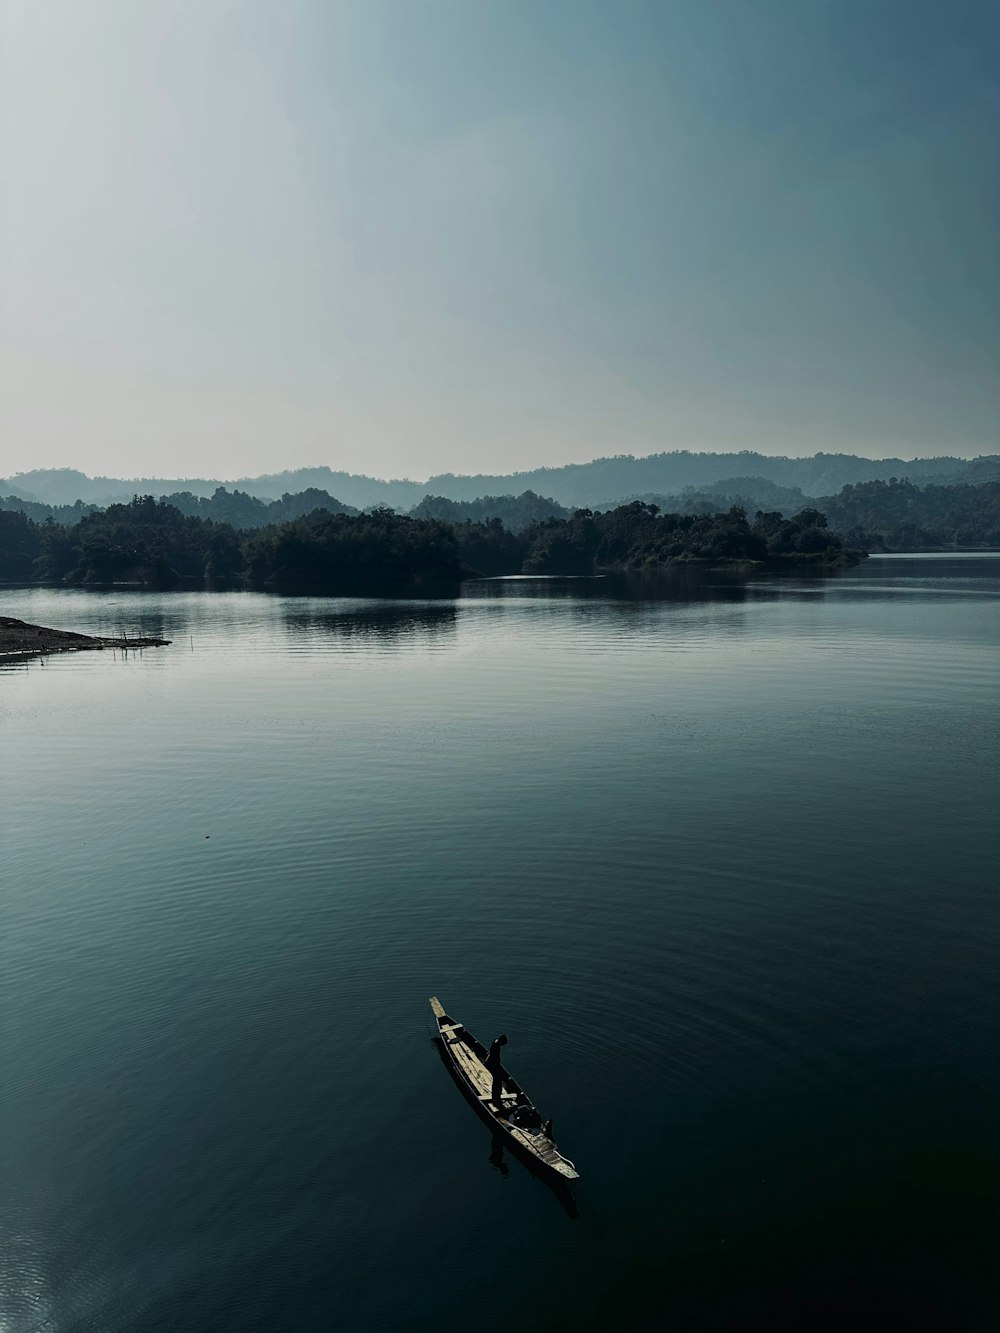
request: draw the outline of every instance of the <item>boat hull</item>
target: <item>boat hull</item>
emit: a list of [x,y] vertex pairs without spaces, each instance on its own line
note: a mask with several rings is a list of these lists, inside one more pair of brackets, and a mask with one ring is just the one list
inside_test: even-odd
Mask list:
[[438,1044],[443,1060],[466,1097],[480,1116],[512,1151],[534,1171],[555,1181],[565,1182],[577,1179],[579,1175],[573,1163],[562,1155],[541,1124],[541,1118],[533,1104],[507,1069],[501,1069],[502,1093],[499,1107],[492,1097],[492,1075],[486,1066],[487,1051],[483,1045],[459,1023],[448,1015],[435,996],[431,1005],[438,1031]]

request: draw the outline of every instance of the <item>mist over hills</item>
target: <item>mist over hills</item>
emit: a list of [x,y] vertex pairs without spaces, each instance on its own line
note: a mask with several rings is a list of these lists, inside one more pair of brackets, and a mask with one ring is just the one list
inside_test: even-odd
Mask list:
[[[571,507],[589,507],[616,502],[627,496],[650,493],[669,496],[690,487],[701,488],[721,483],[734,490],[736,481],[754,477],[800,491],[807,496],[835,493],[845,485],[866,481],[905,477],[916,483],[972,480],[968,473],[979,462],[953,457],[872,460],[855,456],[819,453],[809,458],[772,457],[748,451],[721,454],[678,451],[639,457],[622,455],[556,468],[544,468],[502,476],[487,475],[461,476],[447,474],[431,478],[427,484],[435,493],[463,501],[505,490],[516,493],[528,488]],[[988,460],[1000,476],[1000,456]]]
[[919,484],[948,484],[1000,480],[1000,454],[970,460],[952,456],[906,460],[899,458],[870,459],[852,455],[819,453],[805,458],[770,456],[752,452],[706,453],[678,451],[643,456],[620,455],[557,467],[545,467],[510,474],[436,475],[423,482],[406,479],[387,480],[316,466],[227,481],[216,478],[128,478],[92,477],[73,469],[37,469],[0,480],[0,492],[51,505],[89,504],[103,506],[128,500],[134,493],[162,495],[184,492],[209,499],[222,485],[268,502],[308,490],[322,490],[345,505],[360,509],[381,505],[408,511],[429,495],[455,501],[474,501],[484,496],[518,495],[528,491],[553,499],[567,508],[607,507],[631,496],[675,495],[689,488],[715,488],[719,494],[746,494],[749,481],[765,482],[810,497],[837,494],[844,486],[896,478]]
[[74,469],[37,469],[0,480],[0,491],[8,491],[23,499],[50,505],[69,505],[78,501],[100,507],[128,501],[133,494],[187,494],[199,498],[210,498],[222,487],[265,501],[279,500],[283,495],[318,490],[334,496],[344,504],[359,509],[378,504],[405,509],[417,503],[427,492],[427,486],[407,480],[391,481],[334,471],[325,466],[302,468],[255,477],[224,480],[216,478],[92,477]]
[[[583,573],[599,555],[629,568],[665,567],[678,561],[752,559],[817,561],[831,569],[873,550],[1000,549],[1000,480],[917,484],[897,477],[845,485],[837,494],[808,500],[801,490],[748,475],[665,495],[654,492],[624,498],[624,502],[571,509],[532,491],[462,501],[428,494],[405,514],[382,503],[360,512],[317,487],[267,500],[219,486],[209,498],[185,490],[158,497],[147,494],[102,508],[77,499],[72,505],[52,505],[0,494],[0,580],[157,581],[204,578],[279,579],[296,569],[299,583],[330,576],[372,578],[392,567],[398,576],[421,578],[442,557],[454,577],[524,572]],[[988,459],[972,473],[984,474]]]
[[[745,508],[751,513],[757,510],[792,512],[801,509],[817,497],[806,496],[798,487],[782,486],[761,477],[728,477],[720,481],[700,486],[688,486],[669,494],[646,492],[621,497],[629,502],[637,500],[647,504],[654,504],[664,511],[685,513],[716,512],[735,506]],[[613,508],[622,501],[616,498],[591,507],[602,510]]]

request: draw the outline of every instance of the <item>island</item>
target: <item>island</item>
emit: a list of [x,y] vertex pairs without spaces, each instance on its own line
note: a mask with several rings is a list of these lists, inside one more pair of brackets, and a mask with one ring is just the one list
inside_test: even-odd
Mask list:
[[567,516],[527,517],[526,525],[508,529],[499,518],[455,521],[399,514],[387,507],[351,514],[318,508],[295,519],[240,532],[223,522],[186,514],[168,502],[137,494],[132,501],[87,514],[75,524],[36,523],[23,513],[0,511],[0,580],[56,582],[80,586],[189,587],[247,587],[276,591],[372,595],[394,591],[455,591],[463,579],[517,574],[590,575],[613,571],[653,571],[692,566],[754,570],[806,568],[817,573],[833,572],[862,560],[867,551],[849,544],[828,527],[825,514],[809,506],[787,518],[781,511],[756,511],[752,521],[741,505],[716,513],[663,513],[657,504],[635,500],[605,511],[578,509]]
[[34,625],[15,618],[0,616],[0,662],[56,653],[114,648],[128,650],[169,645],[170,641],[151,637],[107,637],[93,636]]

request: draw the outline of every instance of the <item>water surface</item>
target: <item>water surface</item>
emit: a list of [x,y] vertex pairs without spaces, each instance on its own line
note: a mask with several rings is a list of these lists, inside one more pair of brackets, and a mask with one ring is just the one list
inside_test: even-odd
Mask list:
[[[295,599],[267,595],[3,590],[2,613],[70,630],[167,636],[169,649],[61,656],[0,669],[0,819],[4,873],[0,926],[1,1330],[466,1330],[475,1319],[517,1329],[826,1329],[862,1317],[905,1328],[990,1329],[996,1326],[997,920],[1000,556],[876,558],[832,580],[714,576],[627,587],[614,580],[517,580],[469,584],[455,601]],[[509,1062],[582,1172],[575,1220],[517,1163],[491,1164],[489,1135],[458,1095],[431,1047],[426,1000],[434,992],[484,1040],[507,1031]]]

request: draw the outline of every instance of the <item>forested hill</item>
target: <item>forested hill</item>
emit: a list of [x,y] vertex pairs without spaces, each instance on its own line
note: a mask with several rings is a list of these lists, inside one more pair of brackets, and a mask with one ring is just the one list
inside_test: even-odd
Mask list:
[[[163,503],[174,507],[187,517],[197,517],[229,525],[238,530],[256,529],[297,518],[318,510],[334,513],[357,514],[358,510],[323,491],[313,488],[272,501],[262,500],[239,490],[229,491],[220,486],[211,497],[197,496],[188,491],[156,497]],[[571,511],[552,500],[527,492],[519,496],[486,496],[471,502],[452,501],[442,497],[427,496],[409,512],[415,518],[439,518],[454,523],[500,521],[512,532],[519,532],[531,524],[550,517],[569,518]],[[88,514],[102,511],[105,507],[77,501],[73,506],[52,505],[0,494],[0,510],[19,511],[37,523],[50,519],[62,525],[74,525]],[[715,505],[715,509],[729,506]]]
[[165,498],[212,499],[220,490],[268,502],[279,500],[288,495],[316,491],[337,497],[338,504],[348,511],[380,504],[404,510],[418,503],[427,492],[425,485],[409,480],[390,481],[332,470],[327,467],[307,467],[279,473],[227,481],[214,478],[119,478],[103,476],[91,477],[74,469],[39,469],[0,479],[0,495],[9,492],[12,497],[56,507],[70,505],[78,501],[101,509],[117,503],[127,503],[134,494],[150,494]]
[[521,532],[532,524],[552,517],[569,518],[572,511],[552,500],[527,491],[521,495],[486,496],[470,501],[456,501],[440,496],[427,495],[419,504],[409,511],[412,517],[441,519],[453,523],[479,523],[497,519],[512,532]]
[[837,495],[822,498],[815,503],[826,515],[831,526],[843,534],[848,541],[867,548],[903,551],[985,547],[1000,548],[1000,480],[974,485],[931,485],[919,487],[909,482],[893,479],[889,482],[877,481],[846,487]]
[[222,486],[261,500],[272,501],[311,489],[324,491],[349,509],[385,505],[406,511],[428,496],[471,503],[485,496],[518,495],[528,491],[550,498],[568,509],[610,507],[630,497],[649,495],[672,496],[688,488],[721,487],[726,495],[741,494],[738,483],[754,480],[797,491],[807,498],[838,493],[844,486],[896,477],[917,484],[969,483],[1000,480],[1000,454],[969,460],[949,456],[909,460],[894,458],[875,460],[844,454],[818,454],[805,458],[789,458],[748,452],[708,453],[676,451],[640,457],[622,455],[554,468],[542,468],[512,474],[466,475],[441,474],[422,482],[407,479],[387,480],[317,466],[228,482],[217,479],[129,479],[89,476],[71,469],[40,469],[0,480],[0,493],[50,505],[73,505],[76,501],[103,506],[127,501],[135,492],[166,496],[182,494],[208,499]]
[[811,565],[823,569],[857,561],[863,553],[848,550],[817,510],[808,509],[790,519],[778,513],[758,514],[752,524],[740,508],[713,515],[664,514],[640,501],[602,514],[581,509],[568,518],[547,517],[514,534],[499,521],[455,523],[400,515],[386,508],[355,515],[318,510],[280,524],[238,532],[227,524],[184,514],[177,507],[149,496],[136,496],[130,503],[87,514],[77,524],[36,523],[19,511],[0,510],[0,579],[15,581],[46,580],[82,584],[135,583],[160,587],[203,580],[277,588],[345,591],[362,586],[456,584],[464,576],[520,573],[587,574],[606,569],[654,570],[677,564]]
[[288,493],[273,501],[264,500],[236,489],[230,492],[225,487],[218,487],[211,497],[196,496],[188,491],[161,496],[163,503],[176,507],[185,516],[202,518],[228,524],[237,529],[255,529],[301,517],[318,509],[333,513],[357,514],[358,510],[352,506],[346,505],[325,490],[310,488],[294,494]]
[[680,451],[641,457],[624,455],[556,468],[545,468],[503,476],[433,476],[425,489],[453,499],[470,500],[480,495],[529,489],[551,497],[570,508],[595,507],[622,502],[623,498],[650,493],[670,497],[687,488],[707,488],[722,482],[731,493],[736,483],[750,478],[801,491],[806,498],[838,492],[844,485],[896,477],[919,483],[1000,480],[1000,456],[971,460],[946,457],[909,460],[894,459],[873,460],[849,455],[817,454],[809,458],[772,457],[754,453],[717,454]]
[[[1000,547],[1000,481],[970,484],[918,486],[895,478],[845,487],[840,493],[808,502],[801,492],[748,476],[667,496],[647,494],[628,499],[669,514],[710,517],[734,509],[791,516],[810,508],[825,514],[832,530],[842,533],[849,545],[867,550],[922,550]],[[358,512],[324,491],[313,489],[268,501],[219,487],[210,498],[184,492],[159,498],[161,503],[184,517],[201,519],[245,533],[284,523],[318,512],[351,515]],[[416,520],[435,520],[471,530],[497,523],[514,536],[552,520],[569,521],[574,512],[552,500],[529,491],[519,496],[484,496],[470,502],[427,495],[408,515]],[[0,495],[0,511],[16,511],[37,525],[51,519],[62,527],[76,528],[86,516],[104,512],[94,505],[53,506]],[[622,505],[595,506],[597,512],[613,511]],[[490,552],[487,563],[493,568],[496,552]]]
[[735,507],[744,508],[749,512],[779,510],[785,513],[795,513],[813,502],[812,498],[804,494],[799,488],[782,486],[759,477],[730,477],[708,485],[686,487],[679,491],[666,495],[654,492],[646,492],[591,506],[596,509],[607,510],[635,500],[656,505],[664,511],[684,513],[712,513]]
[[[271,501],[262,500],[238,490],[231,491],[219,486],[211,497],[198,496],[188,491],[159,496],[161,501],[174,507],[187,517],[197,517],[228,524],[237,529],[254,529],[300,517],[319,508],[335,513],[358,513],[355,508],[345,505],[326,491],[311,489],[294,494],[285,494],[279,499]],[[62,525],[73,525],[88,514],[105,509],[105,505],[86,504],[79,500],[73,505],[57,505],[0,495],[0,510],[18,510],[37,523],[50,519]]]

